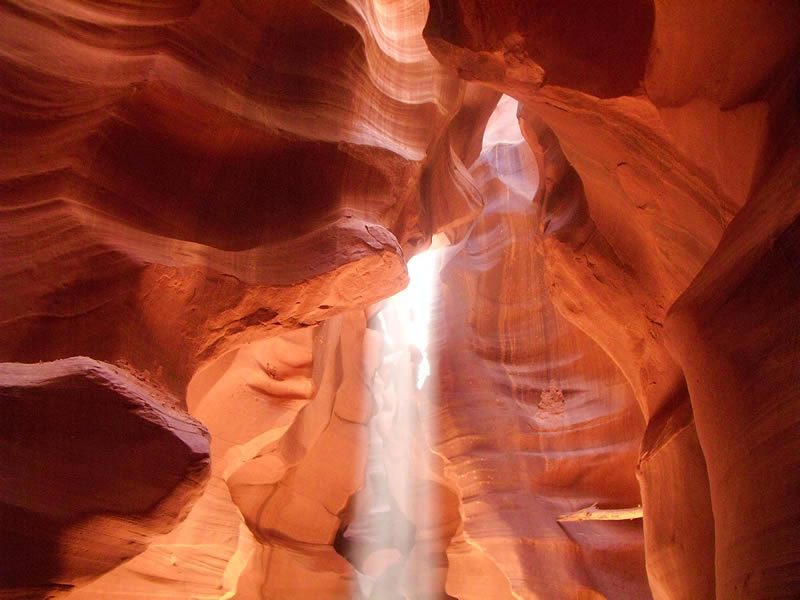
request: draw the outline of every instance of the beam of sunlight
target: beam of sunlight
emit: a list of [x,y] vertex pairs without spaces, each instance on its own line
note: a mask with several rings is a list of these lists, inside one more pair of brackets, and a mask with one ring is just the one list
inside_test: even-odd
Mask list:
[[443,589],[443,578],[436,579],[437,561],[431,558],[433,545],[429,539],[436,511],[435,500],[431,497],[430,452],[420,415],[430,413],[427,407],[434,389],[429,345],[432,308],[436,300],[440,255],[440,251],[429,251],[411,259],[408,266],[411,281],[406,289],[384,302],[373,321],[373,327],[380,329],[383,337],[382,359],[371,386],[376,407],[369,427],[369,452],[365,487],[356,499],[355,516],[344,535],[350,558],[357,571],[358,590],[354,590],[354,598],[413,598],[427,596]]
[[414,257],[409,262],[408,266],[410,282],[407,288],[395,296],[391,301],[394,309],[406,313],[408,320],[406,333],[409,345],[419,351],[416,381],[416,390],[421,390],[426,379],[431,373],[431,367],[428,352],[430,326],[435,289],[435,282],[438,278],[438,264],[439,252],[432,250]]
[[484,133],[482,145],[482,153],[494,146],[505,144],[515,145],[523,142],[524,138],[521,132],[517,115],[519,102],[510,96],[504,94],[500,99],[487,124]]

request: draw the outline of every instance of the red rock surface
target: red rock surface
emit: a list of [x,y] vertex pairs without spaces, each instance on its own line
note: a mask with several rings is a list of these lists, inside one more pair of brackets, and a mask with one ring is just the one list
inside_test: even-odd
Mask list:
[[671,308],[665,325],[670,345],[686,375],[700,439],[707,463],[715,526],[716,593],[718,598],[787,598],[799,593],[797,529],[800,517],[796,501],[800,480],[796,462],[800,453],[798,385],[800,314],[800,281],[797,270],[800,247],[800,172],[798,168],[798,119],[784,123],[789,149],[768,171],[753,195],[729,226],[715,252],[686,291]]
[[[788,599],[800,596],[797,496],[800,373],[797,257],[800,12],[796,1],[508,0],[158,0],[9,0],[0,6],[0,354],[1,598],[41,598],[72,591],[72,598],[131,600],[403,597],[426,599]],[[429,350],[417,346],[406,309],[384,300],[407,285],[407,262],[434,240],[441,249]],[[595,504],[605,509],[643,507],[644,521],[557,523],[556,517]],[[426,357],[433,371],[421,390],[413,384]]]
[[3,468],[0,496],[0,534],[3,559],[0,574],[4,597],[47,598],[66,593],[143,551],[154,536],[168,531],[187,514],[205,484],[209,469],[209,436],[204,426],[184,413],[168,407],[158,393],[113,366],[81,357],[33,365],[9,363],[0,364],[0,458]]

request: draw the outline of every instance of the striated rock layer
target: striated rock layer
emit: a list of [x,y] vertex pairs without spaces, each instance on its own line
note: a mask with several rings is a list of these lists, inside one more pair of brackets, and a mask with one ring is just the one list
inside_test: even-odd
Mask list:
[[[0,360],[29,363],[30,372],[48,373],[38,362],[86,355],[145,383],[156,396],[174,395],[174,404],[187,409],[186,388],[196,373],[244,345],[304,328],[369,305],[402,288],[407,280],[404,258],[431,235],[430,190],[448,189],[454,206],[471,207],[479,202],[449,145],[447,127],[459,108],[463,83],[430,55],[421,36],[428,8],[423,1],[404,2],[387,11],[370,2],[217,2],[99,3],[89,0],[42,1],[14,0],[0,5],[0,123],[5,143],[0,152],[0,276],[8,293],[0,299]],[[305,578],[317,591],[344,585],[351,567],[329,546],[338,528],[334,514],[344,509],[349,492],[319,509],[302,534],[282,522],[281,497],[301,497],[315,470],[295,472],[316,435],[343,461],[333,475],[358,488],[361,445],[354,426],[334,423],[329,434],[311,433],[306,416],[282,460],[291,477],[269,505],[269,489],[251,499],[246,468],[225,491],[217,466],[208,492],[174,540],[163,540],[125,568],[149,584],[135,591],[121,571],[114,592],[146,594],[172,586],[172,593],[189,595],[192,561],[215,564],[201,583],[211,595],[235,588],[242,567],[225,567],[240,528],[263,556],[252,561],[254,573],[274,555],[296,566],[296,579],[331,568],[332,577]],[[335,402],[329,393],[290,388],[287,393],[305,401],[314,396],[312,415]],[[256,421],[254,429],[227,442],[238,446],[274,430],[273,423]],[[346,381],[355,376],[349,364],[360,364],[360,345],[350,341]],[[275,527],[289,541],[273,552],[265,542]],[[48,586],[51,575],[29,571],[25,584]],[[225,522],[207,541],[207,518]],[[43,468],[25,474],[32,485],[48,476]],[[253,590],[287,587],[278,581],[253,584]],[[221,428],[213,414],[200,416],[212,430]],[[343,377],[338,364],[326,370],[334,381]],[[42,562],[62,560],[54,541],[52,555]],[[451,226],[444,211],[435,228]],[[93,576],[118,564],[110,558]],[[319,481],[321,496],[331,492]],[[215,442],[215,455],[227,448]]]
[[[0,100],[0,118],[8,138],[0,161],[3,201],[3,279],[18,291],[0,306],[4,360],[32,361],[81,354],[121,364],[180,394],[197,368],[241,343],[320,320],[346,307],[367,305],[402,287],[405,278],[401,247],[412,248],[425,235],[420,226],[421,199],[417,188],[429,150],[457,105],[459,83],[428,55],[420,38],[411,44],[389,23],[375,22],[352,7],[326,11],[308,2],[292,6],[207,2],[99,6],[92,2],[11,2],[0,9],[4,32],[0,50],[8,65]],[[373,29],[397,38],[385,51],[371,37]],[[418,93],[412,85],[417,78],[441,82]]]
[[[644,423],[626,380],[603,351],[555,310],[544,282],[543,259],[537,250],[536,213],[531,200],[538,186],[535,158],[520,134],[516,121],[516,103],[503,99],[484,137],[484,151],[470,170],[487,203],[462,247],[451,251],[442,270],[442,297],[437,319],[439,403],[431,409],[435,448],[446,461],[445,472],[458,492],[465,544],[451,546],[447,592],[459,598],[649,598],[644,572],[641,522],[556,523],[557,516],[598,502],[605,507],[629,507],[641,504],[633,470]],[[483,568],[473,567],[480,559],[475,554],[483,554]]]

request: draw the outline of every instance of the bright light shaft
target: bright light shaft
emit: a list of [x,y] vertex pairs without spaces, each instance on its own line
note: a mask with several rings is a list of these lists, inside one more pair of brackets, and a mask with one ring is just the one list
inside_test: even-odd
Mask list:
[[517,112],[519,103],[513,98],[504,94],[499,101],[488,122],[484,134],[482,146],[482,152],[492,148],[494,146],[502,144],[516,145],[524,141],[519,125],[517,117]]
[[391,303],[396,305],[398,310],[405,312],[408,316],[406,338],[409,344],[416,347],[420,352],[422,357],[417,371],[416,386],[417,390],[421,390],[424,383],[431,372],[428,350],[431,317],[438,274],[438,265],[439,251],[429,251],[412,258],[408,264],[410,282],[407,288],[392,298]]
[[360,495],[355,518],[347,530],[359,542],[356,551],[357,579],[362,597],[424,597],[444,582],[434,581],[429,538],[435,509],[431,495],[430,452],[419,414],[425,411],[432,385],[424,386],[432,368],[428,350],[433,305],[438,292],[439,252],[430,251],[410,259],[408,267],[410,281],[407,288],[386,301],[377,316],[383,335],[382,359],[371,385],[376,409],[370,422],[369,456],[366,487]]

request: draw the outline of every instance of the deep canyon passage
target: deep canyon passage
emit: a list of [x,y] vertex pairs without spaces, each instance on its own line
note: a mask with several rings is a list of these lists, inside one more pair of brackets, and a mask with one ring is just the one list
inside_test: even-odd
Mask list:
[[800,597],[800,3],[790,0],[1,0],[0,13],[0,600],[787,600]]

